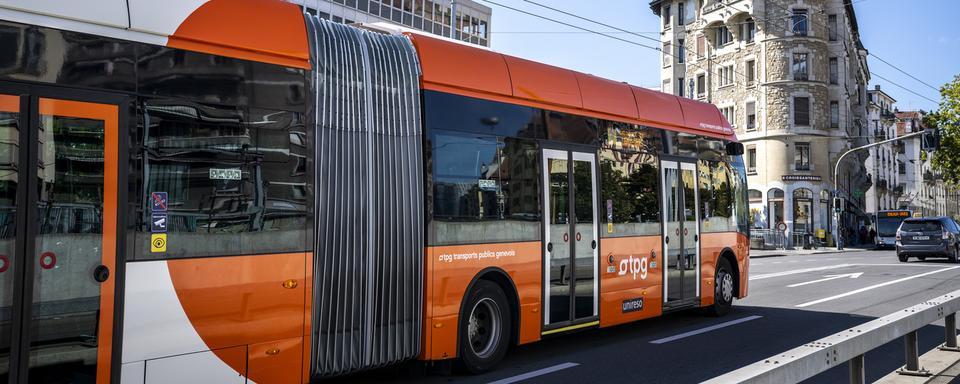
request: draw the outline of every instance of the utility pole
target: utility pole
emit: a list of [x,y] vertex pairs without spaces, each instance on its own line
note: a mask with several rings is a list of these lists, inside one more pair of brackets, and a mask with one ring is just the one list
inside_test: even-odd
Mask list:
[[[836,201],[839,194],[838,180],[839,178],[839,170],[843,159],[848,155],[855,152],[875,147],[881,145],[899,141],[923,135],[933,131],[919,131],[898,137],[873,143],[859,147],[853,148],[840,155],[835,165],[833,182],[834,184],[834,201]],[[841,208],[835,205],[834,210],[834,219],[837,223],[836,228],[837,228],[836,245],[837,250],[843,250],[843,246],[842,244],[843,238],[842,233],[843,231],[841,217],[840,219]]]

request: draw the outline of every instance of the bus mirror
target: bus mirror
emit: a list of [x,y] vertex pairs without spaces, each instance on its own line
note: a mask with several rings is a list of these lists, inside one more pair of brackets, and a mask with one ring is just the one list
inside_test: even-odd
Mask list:
[[726,144],[726,151],[727,155],[734,156],[739,156],[744,154],[744,144],[736,142],[731,142]]

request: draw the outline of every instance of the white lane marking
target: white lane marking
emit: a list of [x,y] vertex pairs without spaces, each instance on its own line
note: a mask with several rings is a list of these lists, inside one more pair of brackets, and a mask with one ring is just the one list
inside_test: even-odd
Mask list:
[[920,274],[899,279],[873,285],[833,296],[796,305],[796,307],[801,308],[810,306],[860,293],[889,285],[895,284],[917,278],[955,269],[960,268],[960,266],[953,266],[955,267],[950,267],[927,272]]
[[859,273],[854,273],[835,275],[826,275],[825,278],[820,279],[806,282],[789,285],[786,287],[791,288],[828,281],[838,279],[844,278],[848,278],[855,279],[860,277],[864,272],[857,272]]
[[803,273],[821,271],[826,270],[843,268],[855,265],[856,264],[840,264],[836,265],[833,265],[801,269],[764,274],[752,276],[750,278],[751,281],[784,276]]
[[568,362],[526,373],[490,382],[489,384],[509,384],[514,383],[536,377],[559,371],[561,370],[579,366],[579,364],[577,363]]
[[738,324],[758,319],[764,317],[759,315],[753,315],[746,317],[726,322],[687,332],[668,337],[650,341],[651,344],[662,344],[674,341],[708,332]]

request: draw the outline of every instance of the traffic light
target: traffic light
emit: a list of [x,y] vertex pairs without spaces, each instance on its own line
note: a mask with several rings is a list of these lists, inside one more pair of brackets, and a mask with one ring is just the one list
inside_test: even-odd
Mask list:
[[840,197],[835,197],[833,200],[834,211],[838,213],[842,212],[844,204],[844,198]]
[[922,149],[926,151],[931,152],[936,150],[940,147],[941,132],[939,128],[925,130],[923,135],[921,136],[922,140]]

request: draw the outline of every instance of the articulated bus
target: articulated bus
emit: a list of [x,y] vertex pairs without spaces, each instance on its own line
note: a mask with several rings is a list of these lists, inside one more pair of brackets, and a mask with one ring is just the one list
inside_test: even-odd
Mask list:
[[714,106],[417,33],[384,33],[318,20],[295,4],[269,0],[121,0],[67,1],[1,0],[0,13],[0,383],[303,383],[410,360],[457,360],[471,373],[493,369],[510,347],[577,330],[608,327],[695,307],[721,315],[747,293],[749,267],[745,170],[733,130]]
[[906,210],[882,210],[877,212],[875,220],[876,226],[876,242],[875,244],[877,248],[896,248],[896,234],[902,222],[906,219],[912,217],[912,211]]

